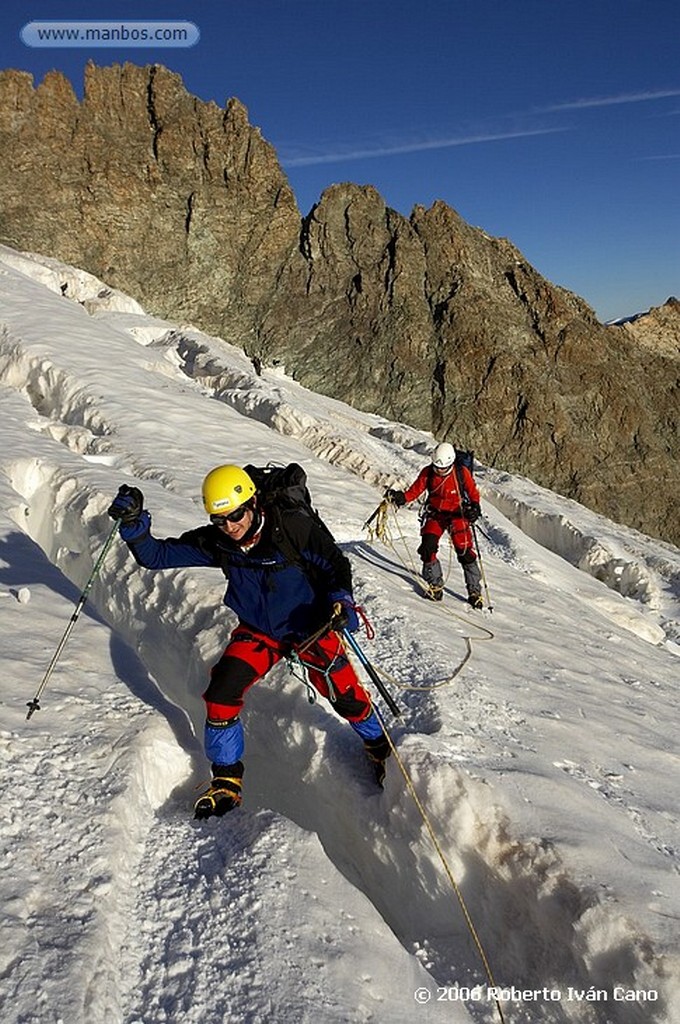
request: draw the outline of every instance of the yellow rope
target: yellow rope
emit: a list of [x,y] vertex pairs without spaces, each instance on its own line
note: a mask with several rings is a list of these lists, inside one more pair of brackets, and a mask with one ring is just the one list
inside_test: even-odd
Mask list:
[[[417,571],[405,537],[392,506],[385,499],[379,507],[374,526],[369,527],[369,540],[378,539],[389,549],[418,586],[426,593],[431,590]],[[472,645],[473,641],[485,641],[494,639],[494,634],[490,629],[459,614],[449,607],[443,605],[442,612],[448,616],[454,618],[484,635],[474,637],[463,635],[466,647],[464,655],[451,674],[442,680],[422,686],[402,683],[384,670],[376,668],[382,676],[398,688],[405,691],[425,692],[443,687],[452,683],[470,659],[473,652]],[[399,541],[402,545],[409,563],[402,557],[394,541],[388,519],[390,508],[393,512]],[[449,550],[449,573],[451,565],[451,550]]]
[[385,670],[378,666],[374,663],[374,667],[385,680],[390,682],[394,687],[403,691],[422,692],[427,692],[441,688],[451,684],[461,672],[469,660],[472,654],[472,645],[470,637],[462,637],[466,644],[466,653],[456,666],[452,673],[444,679],[423,685],[408,684],[401,682]]
[[[407,788],[418,810],[455,895],[487,976],[491,988],[495,989],[496,985],[489,961],[463,896],[425,808],[418,795],[412,780],[402,760],[382,715],[372,701],[372,707],[382,727],[392,753],[404,779]],[[375,527],[369,529],[369,541],[375,536],[391,550],[406,570],[424,590],[428,589],[418,574],[402,531],[398,527],[399,537],[411,564],[410,568],[398,552],[389,529],[388,518],[390,503],[383,500],[375,518]],[[495,638],[492,630],[472,622],[473,627],[487,636],[474,638],[465,635],[466,649],[465,655],[452,674],[445,680],[425,686],[403,685],[383,670],[375,669],[401,690],[425,691],[438,688],[451,683],[460,672],[471,656],[473,639],[488,640]],[[499,1000],[494,998],[500,1021],[504,1024],[505,1020]],[[468,621],[447,608],[449,614],[470,625]],[[452,555],[449,551],[449,572]]]
[[[372,701],[372,707],[383,729],[392,753],[405,781],[408,790],[421,816],[436,852],[441,862],[447,877],[452,887],[482,963],[491,988],[496,990],[496,983],[485,951],[462,893],[435,832],[426,810],[416,791],[414,784],[400,756],[382,715]],[[499,1001],[495,998],[495,1003],[501,1023],[505,1020]]]

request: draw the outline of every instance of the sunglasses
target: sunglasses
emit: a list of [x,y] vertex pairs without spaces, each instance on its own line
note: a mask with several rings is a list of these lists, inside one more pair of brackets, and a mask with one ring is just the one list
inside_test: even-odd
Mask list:
[[248,503],[236,508],[233,512],[226,514],[216,514],[210,516],[210,521],[213,525],[222,526],[227,524],[225,523],[237,523],[243,520],[250,507]]

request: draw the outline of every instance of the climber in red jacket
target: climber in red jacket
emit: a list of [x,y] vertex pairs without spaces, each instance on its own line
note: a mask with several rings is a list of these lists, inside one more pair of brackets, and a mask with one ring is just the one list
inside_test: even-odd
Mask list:
[[470,524],[477,520],[481,514],[479,491],[471,473],[465,466],[455,465],[456,453],[452,444],[445,442],[437,445],[431,463],[422,469],[414,483],[405,491],[389,489],[385,495],[397,509],[428,492],[421,529],[421,543],[418,551],[423,563],[422,575],[428,586],[427,596],[435,600],[442,600],[444,582],[441,566],[437,556],[439,542],[445,531],[449,534],[458,559],[462,566],[470,605],[474,608],[482,608],[481,577]]

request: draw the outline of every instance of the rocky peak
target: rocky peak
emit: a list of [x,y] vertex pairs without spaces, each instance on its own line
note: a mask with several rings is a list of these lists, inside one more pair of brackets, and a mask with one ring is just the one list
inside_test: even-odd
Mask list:
[[409,219],[389,208],[374,187],[346,183],[330,186],[303,218],[275,152],[251,123],[243,103],[231,98],[223,109],[187,94],[180,77],[159,65],[88,65],[82,103],[62,75],[51,74],[35,89],[31,76],[15,71],[0,72],[0,241],[19,249],[40,251],[84,268],[141,301],[150,311],[172,319],[186,319],[239,345],[265,365],[275,358],[307,386],[473,448],[482,462],[525,474],[612,517],[680,543],[678,456],[678,303],[674,300],[625,327],[603,327],[584,300],[544,279],[511,243],[472,227],[444,202],[415,207]]
[[102,276],[114,286],[142,299],[160,315],[193,318],[209,330],[221,330],[234,341],[249,333],[269,287],[260,280],[265,272],[273,274],[299,238],[300,218],[295,199],[272,148],[249,123],[245,106],[231,99],[224,110],[188,95],[179,76],[161,66],[114,65],[103,69],[90,63],[86,70],[83,102],[79,103],[66,79],[53,72],[34,90],[31,77],[15,70],[0,74],[0,146],[0,228],[4,242],[17,248],[39,249]]

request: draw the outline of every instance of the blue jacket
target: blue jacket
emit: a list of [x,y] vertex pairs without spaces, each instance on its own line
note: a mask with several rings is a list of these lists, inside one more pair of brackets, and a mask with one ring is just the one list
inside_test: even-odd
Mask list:
[[[304,513],[286,510],[266,513],[260,541],[246,553],[216,526],[208,525],[183,533],[179,538],[156,539],[150,532],[151,516],[145,511],[138,523],[122,526],[120,532],[139,565],[154,570],[196,566],[220,568],[229,581],[224,600],[243,623],[278,641],[293,642],[304,640],[330,620],[333,603],[343,597],[351,599],[352,580],[350,564],[329,535]],[[292,550],[298,553],[295,562],[290,561]]]

